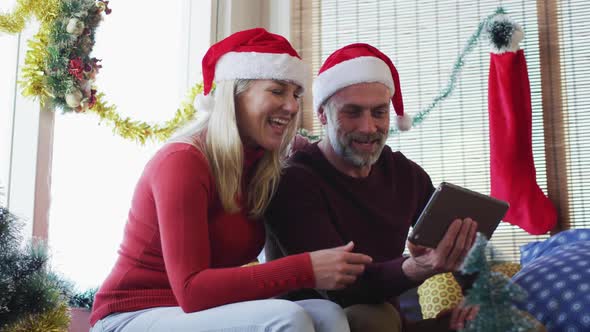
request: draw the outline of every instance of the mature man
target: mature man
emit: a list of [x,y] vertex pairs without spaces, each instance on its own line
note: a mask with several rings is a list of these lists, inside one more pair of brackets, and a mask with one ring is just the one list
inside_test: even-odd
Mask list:
[[[390,331],[409,330],[432,330],[441,320],[421,323],[430,325],[411,325],[399,318],[397,297],[405,291],[417,286],[427,278],[438,273],[457,270],[472,245],[476,230],[476,222],[468,218],[455,220],[436,249],[421,247],[408,242],[410,257],[402,256],[409,229],[416,220],[434,189],[429,176],[423,169],[399,152],[394,152],[385,144],[390,126],[390,103],[394,106],[398,128],[408,129],[410,124],[403,111],[403,103],[398,73],[391,60],[376,48],[366,44],[352,44],[337,50],[326,60],[314,82],[313,91],[314,108],[327,134],[320,142],[303,147],[293,155],[266,215],[270,238],[267,255],[271,259],[284,255],[342,245],[354,241],[356,251],[372,256],[374,262],[366,266],[363,274],[354,285],[348,288],[321,294],[347,308],[351,329],[358,331]],[[461,328],[464,320],[473,318],[475,310],[460,309],[452,311],[452,328]],[[314,297],[320,295],[312,291],[292,295],[296,297]],[[450,323],[447,319],[443,331]]]

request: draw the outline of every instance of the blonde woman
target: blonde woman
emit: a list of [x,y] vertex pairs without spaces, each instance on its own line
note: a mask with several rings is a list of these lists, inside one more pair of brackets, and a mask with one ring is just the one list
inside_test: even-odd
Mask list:
[[[324,300],[293,302],[270,298],[289,291],[305,288],[340,289],[354,282],[372,258],[352,252],[353,243],[336,248],[289,256],[272,262],[249,266],[242,266],[255,259],[263,247],[265,238],[264,227],[260,220],[277,186],[285,154],[297,128],[297,116],[305,79],[300,58],[285,38],[258,28],[236,33],[212,46],[203,59],[204,94],[199,109],[208,112],[161,149],[146,166],[136,188],[117,262],[96,296],[91,317],[92,332],[120,331],[350,331],[340,306]],[[217,85],[212,93],[213,81]]]

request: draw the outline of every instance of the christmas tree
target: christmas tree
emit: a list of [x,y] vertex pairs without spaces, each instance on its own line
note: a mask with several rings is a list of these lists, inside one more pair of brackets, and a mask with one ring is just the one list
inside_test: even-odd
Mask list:
[[5,208],[0,207],[0,332],[29,332],[66,331],[70,320],[67,302],[71,296],[70,291],[71,287],[59,277],[50,271],[47,266],[48,258],[47,249],[44,243],[40,241],[33,241],[24,247],[21,235],[22,223]]
[[460,331],[495,332],[505,332],[528,331],[534,330],[535,322],[521,313],[512,302],[526,300],[527,295],[526,291],[512,281],[502,273],[492,271],[486,256],[487,238],[478,232],[476,241],[464,262],[461,271],[466,274],[472,274],[477,273],[477,277],[465,298],[466,305],[480,306],[479,312],[475,319],[467,323],[466,328]]

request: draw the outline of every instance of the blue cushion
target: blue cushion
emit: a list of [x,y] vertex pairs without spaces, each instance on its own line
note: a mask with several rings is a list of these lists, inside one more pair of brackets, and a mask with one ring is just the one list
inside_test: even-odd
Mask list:
[[529,263],[537,258],[547,255],[558,249],[561,246],[565,244],[570,244],[582,241],[590,241],[590,229],[574,229],[561,232],[544,241],[533,242],[525,245],[520,248],[521,254],[521,267],[525,266]]
[[590,331],[590,229],[581,229],[562,232],[544,241],[529,243],[521,248],[521,264],[522,268],[512,279],[528,292],[528,298],[524,303],[518,304],[519,308],[528,312],[545,325],[548,331],[569,331],[573,332]]

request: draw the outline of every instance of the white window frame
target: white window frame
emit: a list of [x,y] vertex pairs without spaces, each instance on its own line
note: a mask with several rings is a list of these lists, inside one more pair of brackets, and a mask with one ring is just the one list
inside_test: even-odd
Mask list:
[[[47,238],[50,177],[53,135],[53,112],[42,110],[39,101],[22,96],[20,87],[16,86],[13,92],[13,98],[12,109],[8,110],[11,115],[11,147],[8,159],[9,164],[6,194],[6,207],[25,222],[24,235],[29,234],[43,239]],[[38,24],[31,24],[18,35],[16,64],[17,80],[21,80],[21,70],[27,50],[27,40],[33,36],[38,29]]]

